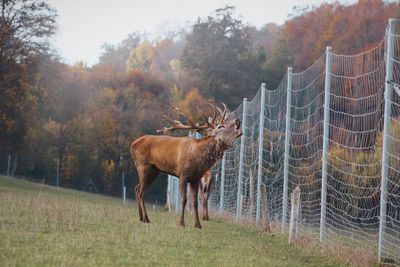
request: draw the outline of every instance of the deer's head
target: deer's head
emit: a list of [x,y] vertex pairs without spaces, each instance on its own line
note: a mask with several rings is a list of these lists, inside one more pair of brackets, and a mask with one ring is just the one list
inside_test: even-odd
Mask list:
[[231,147],[238,137],[239,138],[242,134],[242,132],[240,120],[236,118],[229,119],[229,112],[226,106],[223,103],[224,109],[223,111],[217,107],[213,110],[218,110],[220,114],[220,119],[215,119],[215,114],[211,120],[210,127],[208,131],[208,135],[217,140],[223,143],[229,147]]
[[[165,134],[172,131],[180,129],[195,130],[199,132],[205,136],[209,136],[218,141],[221,142],[228,147],[231,147],[234,143],[242,134],[242,130],[240,126],[240,120],[236,118],[229,118],[229,111],[224,103],[224,111],[219,108],[211,104],[210,105],[214,110],[213,116],[208,118],[201,112],[202,115],[206,122],[203,124],[195,123],[188,118],[178,107],[172,107],[176,111],[190,123],[188,124],[184,124],[177,120],[172,119],[166,115],[163,116],[171,123],[171,127],[166,127],[156,132],[162,132]],[[217,119],[217,112],[219,113],[219,117]]]

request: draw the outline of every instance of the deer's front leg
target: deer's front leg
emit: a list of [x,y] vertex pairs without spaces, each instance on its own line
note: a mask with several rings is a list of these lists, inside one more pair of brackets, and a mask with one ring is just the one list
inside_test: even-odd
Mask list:
[[187,201],[187,180],[186,178],[182,179],[181,177],[180,181],[180,185],[181,203],[181,215],[179,223],[179,225],[184,227],[185,225],[184,218],[185,208]]
[[201,229],[202,227],[199,220],[198,209],[198,195],[199,185],[199,181],[195,182],[195,181],[190,183],[191,192],[192,200],[192,204],[194,211],[195,227]]

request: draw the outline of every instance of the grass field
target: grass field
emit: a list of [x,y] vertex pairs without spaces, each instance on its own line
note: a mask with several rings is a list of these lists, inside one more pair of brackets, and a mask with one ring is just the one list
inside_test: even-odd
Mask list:
[[53,188],[48,186],[0,176],[0,266],[184,266],[337,266],[346,266],[347,264],[332,257],[324,256],[319,249],[305,249],[288,245],[285,237],[281,236],[272,237],[252,227],[235,224],[222,219],[213,219],[208,222],[203,222],[203,230],[194,229],[192,214],[186,217],[186,228],[182,228],[177,225],[178,217],[174,214],[170,214],[161,208],[154,210],[148,205],[151,224],[139,223],[136,206],[133,202],[124,207],[120,200],[102,196],[69,190]]

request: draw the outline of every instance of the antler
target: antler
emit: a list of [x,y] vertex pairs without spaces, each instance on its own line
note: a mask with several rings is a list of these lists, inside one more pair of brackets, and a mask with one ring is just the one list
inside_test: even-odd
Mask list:
[[[208,129],[212,129],[216,128],[220,124],[224,124],[227,119],[227,115],[229,112],[225,104],[223,103],[221,104],[225,107],[223,111],[218,107],[210,103],[209,104],[213,109],[213,116],[208,118],[204,114],[197,106],[197,109],[205,120],[207,122],[201,126],[199,123],[195,123],[186,116],[186,114],[176,106],[173,106],[172,109],[177,112],[180,116],[184,117],[189,123],[189,125],[184,124],[180,121],[171,119],[168,115],[164,115],[164,118],[171,123],[171,127],[165,127],[162,129],[157,130],[157,132],[162,132],[165,134],[172,131],[180,129],[187,130],[196,130],[200,131]],[[221,116],[221,117],[218,121],[217,119],[217,109]]]
[[[211,119],[211,121],[207,120],[203,113],[202,114],[202,115],[209,123],[212,128],[216,128],[219,124],[224,124],[226,121],[228,117],[227,114],[229,114],[229,110],[228,110],[226,105],[223,102],[222,104],[224,108],[223,112],[219,107],[214,105],[210,103],[208,103],[213,109],[214,110],[213,117],[208,119]],[[217,112],[216,114],[217,109],[219,113],[221,117],[218,121],[216,118]]]
[[210,128],[216,128],[217,124],[216,123],[216,108],[213,104],[209,103],[207,104],[213,108],[213,116],[207,118],[204,114],[200,109],[199,107],[196,107],[198,111],[199,111],[209,127]]
[[181,122],[180,121],[171,119],[169,116],[165,115],[164,114],[164,118],[170,122],[172,126],[170,127],[165,127],[162,129],[157,130],[157,132],[162,132],[165,134],[172,131],[180,129],[189,130],[203,130],[211,128],[208,122],[203,125],[199,125],[197,122],[196,124],[187,117],[179,108],[175,106],[171,108],[176,111],[183,117],[188,120],[190,125],[186,125]]

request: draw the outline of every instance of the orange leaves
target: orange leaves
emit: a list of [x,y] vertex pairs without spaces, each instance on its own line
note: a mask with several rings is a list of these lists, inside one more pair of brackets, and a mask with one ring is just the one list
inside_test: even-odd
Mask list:
[[286,39],[288,44],[288,54],[293,56],[293,67],[300,71],[311,65],[314,61],[322,55],[326,46],[332,46],[335,53],[354,54],[376,45],[382,40],[388,18],[393,17],[400,17],[400,2],[386,3],[380,0],[372,0],[370,1],[360,1],[353,5],[348,6],[338,3],[322,5],[287,21],[284,26]]

